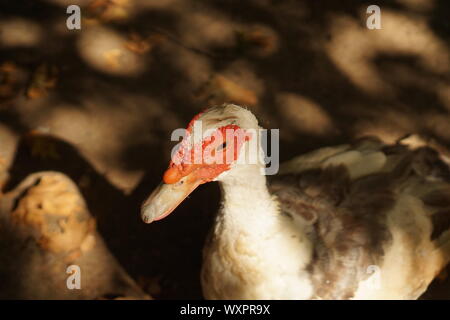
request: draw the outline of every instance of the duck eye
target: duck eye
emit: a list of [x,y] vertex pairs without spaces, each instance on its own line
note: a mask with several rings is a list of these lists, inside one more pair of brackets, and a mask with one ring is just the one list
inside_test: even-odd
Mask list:
[[227,144],[225,141],[224,143],[218,146],[216,150],[219,151],[226,148]]

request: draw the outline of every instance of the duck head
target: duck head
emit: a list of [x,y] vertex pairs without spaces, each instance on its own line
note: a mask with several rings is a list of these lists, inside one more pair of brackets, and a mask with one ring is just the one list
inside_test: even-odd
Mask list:
[[249,163],[249,157],[253,156],[251,147],[249,152],[243,152],[246,146],[250,146],[250,142],[258,140],[255,134],[258,125],[256,117],[247,109],[231,104],[213,107],[195,116],[188,125],[183,139],[175,148],[168,168],[163,175],[161,183],[150,195],[142,205],[141,214],[143,221],[147,223],[162,219],[167,216],[192,192],[201,184],[213,181],[219,181],[241,164]]

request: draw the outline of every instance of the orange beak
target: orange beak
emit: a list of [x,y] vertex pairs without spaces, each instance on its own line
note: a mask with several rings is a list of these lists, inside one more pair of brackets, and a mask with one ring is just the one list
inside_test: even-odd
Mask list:
[[185,171],[183,175],[177,168],[169,168],[165,173],[163,177],[163,181],[151,194],[143,204],[141,210],[141,217],[145,223],[150,223],[164,218],[170,214],[180,203],[202,183],[206,182],[198,176],[194,168],[190,172],[187,176]]
[[[141,209],[141,216],[145,223],[150,223],[159,220],[167,216],[191,193],[201,184],[214,180],[218,176],[223,172],[230,169],[230,166],[225,160],[220,163],[184,164],[177,166],[172,164],[166,171],[163,176],[163,181],[151,194],[144,203]],[[231,153],[229,158],[236,159],[237,155],[234,148],[229,148],[226,152]],[[219,154],[224,157],[224,160],[228,159],[225,152]],[[215,143],[220,145],[220,142]],[[213,145],[214,149],[217,146]]]

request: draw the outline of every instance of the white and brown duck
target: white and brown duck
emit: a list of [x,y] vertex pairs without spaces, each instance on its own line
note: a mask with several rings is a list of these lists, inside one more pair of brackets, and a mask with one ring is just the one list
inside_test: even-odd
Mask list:
[[[284,164],[276,176],[263,176],[264,163],[247,161],[250,157],[263,152],[259,143],[257,148],[250,148],[252,140],[259,139],[252,132],[259,128],[257,119],[248,109],[229,104],[211,108],[196,116],[188,126],[187,134],[174,155],[160,185],[150,196],[142,207],[142,217],[147,223],[167,217],[199,184],[218,180],[222,191],[222,204],[205,247],[201,278],[204,296],[208,299],[417,299],[448,262],[450,257],[450,171],[447,160],[432,148],[426,146],[414,148],[400,142],[394,145],[386,145],[374,138],[360,140],[354,144],[324,148],[298,157]],[[196,164],[188,160],[195,150],[211,150]],[[225,129],[234,131],[234,135],[225,137],[223,142],[217,138]],[[202,122],[202,132],[196,132],[195,119]],[[221,163],[215,163],[208,159],[211,155],[217,159],[226,159]]]

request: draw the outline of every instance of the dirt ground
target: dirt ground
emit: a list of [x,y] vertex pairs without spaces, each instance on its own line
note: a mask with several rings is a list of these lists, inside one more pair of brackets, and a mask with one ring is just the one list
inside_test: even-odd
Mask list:
[[[0,8],[0,164],[9,170],[9,177],[3,191],[11,190],[29,174],[44,170],[53,170],[67,174],[80,189],[108,247],[124,268],[146,292],[159,299],[201,299],[199,277],[202,245],[219,201],[219,190],[216,184],[203,185],[167,219],[147,226],[140,220],[139,205],[160,181],[174,143],[170,141],[171,130],[184,127],[193,116],[206,107],[217,103],[230,102],[248,106],[258,117],[263,127],[280,129],[280,156],[282,161],[307,151],[371,134],[390,143],[409,133],[419,133],[446,147],[450,147],[450,2],[446,0],[416,0],[376,1],[381,9],[382,30],[368,30],[366,9],[373,1],[213,0],[29,0],[25,1],[3,1]],[[69,4],[80,4],[82,17],[81,30],[68,30],[66,9]],[[426,297],[450,299],[450,284],[438,281]]]

